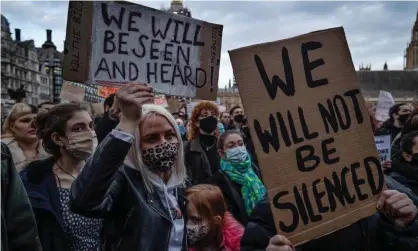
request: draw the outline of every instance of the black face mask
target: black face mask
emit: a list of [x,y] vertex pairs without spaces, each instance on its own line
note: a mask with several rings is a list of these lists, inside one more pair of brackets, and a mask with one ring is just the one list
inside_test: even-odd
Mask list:
[[410,115],[411,114],[401,114],[403,115],[399,115],[398,120],[403,124],[406,122]]
[[203,130],[203,131],[207,133],[211,133],[215,131],[217,127],[218,121],[216,117],[212,116],[209,116],[204,118],[199,121],[199,128]]
[[410,163],[414,165],[417,165],[418,167],[418,153],[414,153],[412,156],[411,162]]
[[239,122],[237,123],[242,123],[243,122],[245,117],[244,116],[243,114],[239,114],[234,116],[234,121]]

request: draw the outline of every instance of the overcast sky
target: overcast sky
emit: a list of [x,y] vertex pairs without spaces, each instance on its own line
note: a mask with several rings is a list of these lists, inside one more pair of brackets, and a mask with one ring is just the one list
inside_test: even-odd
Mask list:
[[[340,26],[344,27],[356,69],[360,63],[372,64],[372,69],[379,70],[383,68],[383,63],[387,62],[389,69],[403,69],[403,57],[407,42],[411,40],[411,30],[417,16],[418,2],[295,2],[273,2],[204,1],[184,1],[185,5],[191,10],[192,16],[199,19],[224,25],[220,77],[220,86],[225,86],[232,77],[232,69],[227,51],[233,49],[253,44],[283,39],[317,30]],[[41,46],[46,39],[46,29],[53,29],[53,41],[60,51],[62,50],[65,37],[68,1],[29,1],[25,2],[17,1],[1,1],[1,13],[9,20],[13,34],[15,28],[21,28],[22,40],[34,39],[37,47]],[[162,6],[168,6],[171,1],[134,1],[158,9]]]

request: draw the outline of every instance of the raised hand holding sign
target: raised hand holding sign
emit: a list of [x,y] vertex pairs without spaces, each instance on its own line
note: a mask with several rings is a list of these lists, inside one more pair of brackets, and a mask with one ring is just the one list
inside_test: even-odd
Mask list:
[[129,83],[119,89],[116,93],[116,97],[121,113],[121,122],[118,127],[125,131],[129,132],[133,132],[138,125],[141,118],[141,108],[143,104],[153,103],[153,88],[145,84],[141,84]]

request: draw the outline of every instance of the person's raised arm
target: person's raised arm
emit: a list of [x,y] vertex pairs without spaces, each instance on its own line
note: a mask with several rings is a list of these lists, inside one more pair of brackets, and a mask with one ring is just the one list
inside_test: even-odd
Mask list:
[[121,119],[119,125],[99,145],[93,154],[87,161],[82,171],[72,185],[70,200],[70,207],[73,212],[87,216],[94,217],[101,217],[111,210],[113,203],[119,195],[124,181],[122,171],[119,171],[131,147],[133,140],[133,134],[139,126],[141,115],[142,105],[146,103],[152,102],[153,98],[152,92],[152,88],[141,84],[127,84],[116,93],[121,111]]

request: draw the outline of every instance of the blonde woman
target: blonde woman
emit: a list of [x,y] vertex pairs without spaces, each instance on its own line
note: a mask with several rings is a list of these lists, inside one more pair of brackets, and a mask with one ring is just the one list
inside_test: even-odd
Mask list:
[[186,251],[187,247],[185,227],[185,201],[183,190],[186,177],[186,170],[184,166],[183,147],[181,136],[174,118],[166,109],[153,104],[152,88],[145,85],[135,84],[130,84],[117,91],[116,96],[120,106],[121,114],[120,123],[100,144],[92,156],[87,161],[82,171],[72,185],[70,202],[71,210],[76,213],[90,217],[104,217],[103,240],[103,250],[131,250]]
[[35,160],[47,158],[49,155],[44,150],[36,134],[36,130],[33,125],[33,121],[36,116],[38,111],[36,107],[22,103],[17,103],[12,108],[3,125],[3,130],[2,141],[7,145],[11,152],[14,164],[18,172],[22,170],[25,165]]

